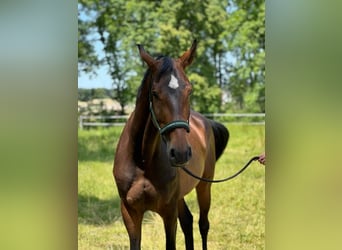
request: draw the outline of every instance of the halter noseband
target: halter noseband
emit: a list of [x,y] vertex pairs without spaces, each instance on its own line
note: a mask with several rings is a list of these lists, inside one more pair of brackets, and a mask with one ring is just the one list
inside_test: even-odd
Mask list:
[[158,130],[161,135],[162,135],[174,129],[179,128],[184,128],[189,133],[190,131],[189,121],[180,120],[176,120],[171,122],[167,124],[162,128],[160,126],[158,122],[152,106],[152,100],[150,96],[150,102],[149,107],[151,114],[152,121],[154,125]]

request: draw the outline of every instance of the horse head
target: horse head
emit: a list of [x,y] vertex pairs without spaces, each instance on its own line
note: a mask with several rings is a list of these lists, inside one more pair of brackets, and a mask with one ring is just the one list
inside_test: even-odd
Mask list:
[[174,59],[164,56],[154,58],[145,51],[142,45],[138,45],[140,55],[143,60],[147,64],[152,75],[149,85],[149,106],[151,115],[151,119],[154,125],[158,130],[161,136],[166,143],[168,156],[172,166],[182,166],[186,165],[192,156],[192,152],[187,135],[190,131],[189,119],[190,115],[190,97],[192,90],[192,86],[185,73],[185,68],[191,64],[195,55],[197,44],[195,39],[190,49],[185,52],[181,57]]

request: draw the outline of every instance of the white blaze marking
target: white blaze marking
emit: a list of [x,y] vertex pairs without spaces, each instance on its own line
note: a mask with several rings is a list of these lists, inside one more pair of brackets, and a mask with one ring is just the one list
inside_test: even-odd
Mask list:
[[171,88],[176,89],[180,86],[179,85],[177,78],[172,74],[171,75],[171,79],[168,86]]

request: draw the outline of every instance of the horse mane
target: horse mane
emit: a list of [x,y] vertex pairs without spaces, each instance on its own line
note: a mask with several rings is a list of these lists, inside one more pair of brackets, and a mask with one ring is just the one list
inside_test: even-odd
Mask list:
[[[137,103],[141,95],[143,85],[144,87],[147,80],[148,82],[149,80],[149,79],[151,76],[151,70],[148,68],[145,72],[143,79],[144,80],[142,80],[137,92],[136,101],[136,105],[139,103]],[[149,84],[151,83],[146,83]]]

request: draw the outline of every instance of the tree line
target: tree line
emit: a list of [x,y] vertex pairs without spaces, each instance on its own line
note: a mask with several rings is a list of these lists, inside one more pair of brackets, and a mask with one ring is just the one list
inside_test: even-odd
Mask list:
[[[146,50],[153,55],[162,54],[177,58],[189,48],[194,38],[199,41],[196,57],[192,66],[187,69],[187,75],[193,86],[192,106],[196,111],[208,113],[234,111],[265,112],[265,2],[260,0],[205,0],[201,1],[195,0],[180,1],[170,0],[149,1],[121,0],[80,0],[78,4],[79,38],[78,46],[79,64],[79,73],[85,72],[90,73],[95,72],[98,65],[106,65],[113,84],[113,96],[123,107],[134,100],[137,89],[141,82],[146,67],[142,64],[135,44],[143,44]],[[103,57],[99,56],[95,49],[95,44],[100,44],[103,49]],[[228,94],[230,99],[224,98]]]
[[85,88],[78,88],[78,100],[86,102],[91,100],[94,99],[98,99],[109,98],[114,99],[113,91],[111,89],[101,88],[93,88],[89,89]]

